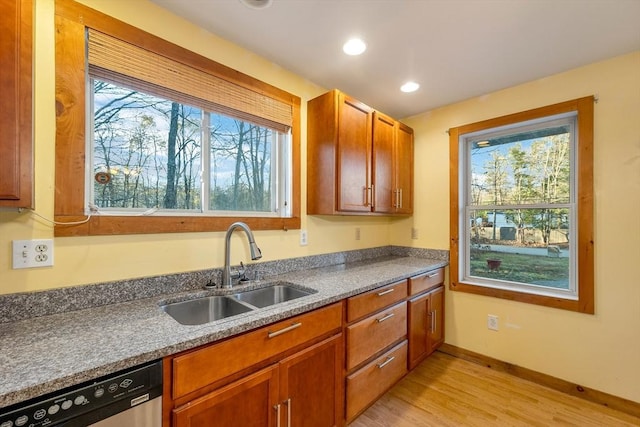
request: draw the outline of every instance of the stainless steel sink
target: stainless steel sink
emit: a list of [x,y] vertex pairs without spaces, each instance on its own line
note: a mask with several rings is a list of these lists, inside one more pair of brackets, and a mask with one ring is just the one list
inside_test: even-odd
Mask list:
[[186,325],[198,325],[222,319],[244,313],[252,310],[252,308],[226,296],[210,296],[196,299],[167,304],[160,306],[163,310],[181,324]]
[[186,325],[199,325],[227,318],[261,308],[309,295],[315,292],[297,288],[285,282],[275,282],[264,287],[228,295],[205,297],[160,305],[163,310],[181,324]]
[[288,301],[312,294],[313,292],[297,288],[285,283],[281,283],[258,289],[241,292],[233,295],[233,298],[259,308],[265,307],[279,303]]

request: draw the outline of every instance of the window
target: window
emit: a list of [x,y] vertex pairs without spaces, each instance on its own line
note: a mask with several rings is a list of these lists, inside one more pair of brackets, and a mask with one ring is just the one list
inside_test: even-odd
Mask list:
[[291,197],[290,191],[289,134],[221,114],[161,98],[96,79],[91,79],[92,98],[90,103],[93,129],[88,140],[87,152],[91,153],[86,186],[90,190],[87,205],[102,214],[137,215],[187,214],[191,213],[248,216],[290,216],[289,201]]
[[56,100],[57,110],[55,219],[59,222],[77,222],[90,213],[91,217],[86,224],[56,226],[55,236],[152,233],[225,230],[231,222],[241,219],[255,229],[291,229],[300,227],[300,98],[151,35],[70,0],[56,1]]
[[592,170],[593,97],[573,101],[461,127],[450,130],[450,145],[452,161],[458,167],[451,174],[452,289],[585,312],[593,313]]

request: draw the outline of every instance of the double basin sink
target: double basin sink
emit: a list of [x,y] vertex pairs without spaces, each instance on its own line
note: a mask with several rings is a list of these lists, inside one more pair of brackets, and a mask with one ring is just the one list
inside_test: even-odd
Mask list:
[[283,302],[289,301],[315,293],[315,291],[304,290],[285,282],[276,282],[261,288],[240,292],[228,295],[216,295],[160,305],[163,310],[182,325],[199,325],[223,319]]

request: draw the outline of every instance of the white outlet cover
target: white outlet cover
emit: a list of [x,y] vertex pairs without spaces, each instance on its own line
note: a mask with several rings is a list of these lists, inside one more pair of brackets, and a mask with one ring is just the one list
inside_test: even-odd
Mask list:
[[488,315],[487,322],[487,326],[489,330],[499,331],[499,320],[498,316],[494,315]]
[[38,240],[13,240],[13,269],[18,269],[38,267],[44,267],[53,266],[54,258],[53,243],[53,239],[42,239]]
[[307,230],[300,230],[300,246],[306,246],[308,243],[308,237]]

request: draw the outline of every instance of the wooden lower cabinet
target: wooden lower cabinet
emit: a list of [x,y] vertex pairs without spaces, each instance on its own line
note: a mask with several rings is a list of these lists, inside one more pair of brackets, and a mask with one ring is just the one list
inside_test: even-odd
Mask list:
[[444,341],[444,286],[439,286],[434,289],[409,300],[408,305],[408,328],[409,346],[408,365],[409,369],[413,369],[423,360],[437,349]]
[[278,366],[274,365],[183,405],[173,410],[173,426],[190,427],[234,426],[263,427],[276,425],[276,412],[273,408],[278,404]]
[[346,417],[349,422],[362,412],[398,381],[407,373],[407,341],[405,340],[382,355],[375,359],[346,378],[346,398],[347,404],[346,413]]
[[280,427],[331,427],[344,425],[344,370],[343,303],[339,302],[264,326],[248,332],[164,358],[163,427],[228,427],[233,426]]
[[346,408],[345,415],[346,421],[350,422],[374,402],[378,398],[407,373],[407,297],[408,281],[403,280],[347,299],[347,317],[348,323],[345,328]]
[[279,363],[280,379],[280,389],[281,421],[279,425],[289,427],[317,427],[338,426],[343,425],[344,397],[343,372],[342,368],[343,360],[343,340],[341,334],[315,345],[284,360]]
[[344,301],[272,324],[227,340],[167,358],[165,370],[164,427],[326,427],[341,426],[353,420],[405,375],[439,347],[444,341],[444,268],[436,270],[351,297]]
[[184,404],[173,410],[172,421],[173,427],[229,427],[233,426],[254,427],[294,427],[330,427],[343,425],[343,383],[342,379],[343,347],[342,333],[309,347],[259,371]]

